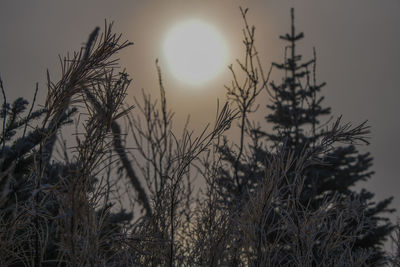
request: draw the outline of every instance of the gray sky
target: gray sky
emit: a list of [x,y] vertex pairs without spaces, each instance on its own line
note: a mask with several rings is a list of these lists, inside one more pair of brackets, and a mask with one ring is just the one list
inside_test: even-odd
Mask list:
[[163,70],[169,106],[177,112],[176,120],[183,120],[185,114],[191,114],[193,125],[201,125],[214,119],[216,99],[225,99],[224,84],[228,84],[231,78],[227,69],[218,78],[204,85],[204,90],[194,90],[176,81],[168,71],[163,60],[161,45],[166,32],[174,23],[190,18],[200,18],[215,26],[223,35],[229,46],[231,62],[242,55],[241,46],[241,36],[242,20],[237,6],[249,7],[249,22],[256,25],[256,42],[266,69],[272,61],[282,62],[283,56],[283,43],[277,36],[288,32],[290,23],[289,16],[290,7],[295,7],[296,27],[305,33],[305,39],[299,43],[299,48],[305,59],[310,58],[315,45],[317,52],[317,80],[328,82],[322,93],[326,96],[325,105],[331,106],[334,115],[344,115],[344,120],[359,123],[367,119],[372,127],[371,145],[360,150],[372,152],[374,159],[375,176],[364,186],[376,193],[377,199],[394,196],[393,208],[400,207],[399,179],[396,167],[400,166],[399,145],[400,127],[397,103],[400,99],[399,79],[400,75],[400,0],[343,0],[327,1],[323,0],[227,1],[116,1],[72,0],[68,1],[40,0],[36,1],[2,0],[0,4],[0,72],[9,100],[19,96],[32,99],[35,83],[39,82],[42,103],[46,92],[45,79],[47,67],[55,81],[59,73],[58,55],[78,50],[95,26],[104,26],[104,19],[114,22],[114,30],[136,44],[120,54],[121,64],[133,78],[128,100],[140,94],[140,89],[144,88],[155,94],[158,90],[154,60],[159,57]]

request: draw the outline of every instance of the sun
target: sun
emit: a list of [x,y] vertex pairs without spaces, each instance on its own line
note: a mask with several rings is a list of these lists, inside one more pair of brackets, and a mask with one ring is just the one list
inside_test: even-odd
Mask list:
[[168,66],[168,70],[172,73],[175,78],[184,83],[196,86],[200,85],[214,78],[223,70],[226,63],[227,53],[227,49],[225,41],[215,27],[200,20],[188,20],[180,23],[176,25],[167,33],[166,38],[163,44],[163,52]]

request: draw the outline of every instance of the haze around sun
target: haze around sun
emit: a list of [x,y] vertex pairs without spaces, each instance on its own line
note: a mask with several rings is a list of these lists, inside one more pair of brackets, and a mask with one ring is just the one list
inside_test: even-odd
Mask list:
[[199,86],[211,80],[220,74],[227,64],[227,46],[223,37],[214,26],[203,21],[194,19],[181,22],[173,26],[167,33],[163,45],[163,54],[166,60],[169,72],[178,80],[183,83],[194,86]]

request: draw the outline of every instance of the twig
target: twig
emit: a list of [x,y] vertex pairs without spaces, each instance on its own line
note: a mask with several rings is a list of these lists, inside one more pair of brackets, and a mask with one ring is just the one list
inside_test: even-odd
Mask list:
[[4,99],[3,106],[4,107],[3,110],[4,114],[3,123],[3,138],[2,143],[3,141],[2,148],[2,152],[4,152],[5,146],[5,142],[6,138],[5,133],[6,135],[6,125],[7,107],[7,101],[5,91],[3,86],[3,82],[0,76],[0,86],[2,91],[3,99]]
[[31,106],[31,107],[28,114],[26,118],[26,121],[23,133],[23,138],[25,138],[25,134],[26,134],[27,127],[29,120],[31,114],[36,100],[38,89],[38,83],[36,83],[36,87],[33,100]]

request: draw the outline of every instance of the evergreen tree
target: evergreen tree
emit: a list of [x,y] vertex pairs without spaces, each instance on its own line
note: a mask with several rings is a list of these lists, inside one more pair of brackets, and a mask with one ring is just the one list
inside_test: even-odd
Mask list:
[[[111,25],[107,26],[106,33],[97,42],[98,28],[93,32],[85,48],[79,53],[75,53],[73,60],[64,60],[63,76],[60,82],[53,84],[48,76],[49,89],[45,108],[34,110],[38,85],[36,88],[34,100],[27,115],[28,102],[22,98],[16,99],[11,105],[7,103],[5,89],[0,77],[0,86],[4,100],[0,115],[2,123],[2,131],[0,135],[0,266],[24,266],[32,264],[36,266],[67,266],[68,260],[77,261],[79,255],[90,247],[95,247],[98,253],[103,252],[109,262],[117,262],[120,252],[115,244],[118,237],[122,232],[125,226],[130,224],[134,214],[123,209],[118,212],[111,211],[115,201],[108,197],[112,189],[100,184],[105,178],[99,174],[98,169],[107,167],[107,162],[103,167],[100,158],[104,160],[112,149],[110,138],[107,134],[111,127],[119,127],[115,121],[116,117],[124,115],[124,111],[118,113],[130,81],[125,71],[113,74],[108,58],[130,43],[119,43],[119,37],[111,33]],[[89,112],[92,116],[87,119],[89,127],[85,127],[84,138],[77,137],[76,154],[70,159],[66,147],[64,150],[65,160],[55,160],[52,156],[56,141],[60,139],[60,131],[78,114],[78,108],[72,104],[78,102],[93,106]],[[97,196],[100,191],[105,202],[91,203],[77,202],[81,199],[91,199],[87,196]],[[72,239],[76,250],[74,257],[67,255],[65,245]],[[99,121],[98,114],[93,110],[96,105],[102,107],[98,112],[112,122],[110,126],[105,119]],[[86,93],[87,98],[72,98],[80,92]],[[120,133],[115,133],[112,140],[120,139]],[[113,146],[119,153],[125,148]],[[94,259],[95,255],[86,255],[89,261]],[[99,185],[103,187],[104,191],[98,190]],[[69,230],[74,231],[71,236]],[[110,168],[116,167],[110,164]]]
[[[246,78],[243,87],[237,80],[237,75],[232,69],[234,80],[231,87],[227,87],[229,96],[238,107],[242,119],[239,125],[241,132],[241,141],[237,148],[228,146],[226,141],[219,149],[226,165],[220,170],[220,176],[217,181],[223,201],[235,210],[239,210],[258,186],[269,167],[269,162],[275,153],[294,154],[294,158],[301,158],[305,151],[319,147],[321,143],[333,134],[335,127],[328,129],[329,119],[324,122],[324,118],[331,114],[331,109],[322,105],[324,99],[320,92],[325,83],[317,84],[315,76],[316,70],[316,56],[310,60],[304,62],[301,55],[296,52],[296,46],[299,41],[304,38],[304,34],[295,32],[294,17],[294,10],[291,8],[291,32],[279,37],[288,44],[285,48],[285,58],[283,63],[273,63],[272,66],[284,73],[281,83],[270,82],[270,88],[264,86],[269,78],[261,77],[262,67],[252,62],[258,60],[254,44],[254,28],[249,27],[243,13],[246,25],[244,43],[246,47],[246,63],[238,62]],[[373,201],[374,194],[364,189],[358,192],[353,187],[357,182],[365,181],[371,177],[373,173],[370,169],[372,162],[372,158],[369,153],[359,153],[354,143],[338,145],[332,144],[331,150],[321,153],[316,160],[323,164],[313,164],[303,170],[304,182],[300,196],[300,202],[304,208],[311,212],[319,209],[326,199],[334,197],[341,199],[357,199],[366,205],[364,212],[368,218],[369,224],[368,229],[364,229],[352,248],[355,253],[361,249],[369,249],[371,254],[368,264],[376,264],[383,259],[383,243],[393,227],[388,218],[381,217],[381,213],[394,211],[388,208],[393,198],[388,198],[377,203]],[[254,100],[264,88],[269,92],[269,103],[267,107],[271,112],[265,118],[269,125],[273,125],[272,132],[262,130],[258,124],[250,123],[248,116],[254,109]],[[285,186],[298,182],[295,163],[284,182]],[[244,149],[243,140],[246,135],[250,141],[248,149]],[[356,128],[361,129],[367,129],[365,122]],[[355,221],[352,225],[354,229],[359,226]],[[350,129],[350,124],[345,124],[343,128]],[[291,191],[287,191],[287,198],[290,198]]]
[[[36,206],[33,202],[33,195],[39,195],[34,193],[36,187],[34,170],[37,159],[35,151],[45,139],[48,133],[48,129],[40,130],[36,129],[32,131],[28,129],[28,125],[32,125],[34,121],[44,116],[48,110],[42,109],[33,112],[34,101],[28,115],[24,116],[28,102],[22,98],[18,98],[10,105],[4,102],[0,116],[3,121],[3,130],[1,138],[0,161],[0,170],[2,179],[0,185],[0,214],[2,226],[10,225],[14,222],[16,217],[23,217],[25,209],[30,206]],[[8,248],[10,256],[14,253],[20,256],[30,257],[34,253],[31,248],[34,246],[35,234],[29,226],[31,226],[45,223],[40,216],[30,222],[25,219],[25,227],[19,229],[14,233],[15,246]],[[49,239],[47,241],[48,245],[45,249],[44,259],[55,259],[57,255],[56,243],[58,239],[56,236],[55,224],[52,222],[47,222],[48,227]],[[54,204],[54,200],[48,200],[41,210],[44,213],[53,215],[57,213],[58,206]],[[54,177],[47,176],[42,180],[42,184],[53,185],[58,181]],[[68,122],[70,115],[76,111],[71,109],[60,121],[59,126],[61,126]],[[9,262],[10,266],[23,266],[22,262]],[[43,201],[41,194],[37,200]],[[18,133],[23,135],[18,137]],[[48,166],[50,169],[54,166]]]
[[[272,112],[266,116],[267,122],[273,125],[273,133],[265,133],[266,140],[273,142],[277,147],[282,146],[298,155],[306,149],[314,147],[331,133],[326,128],[321,117],[331,114],[331,109],[321,106],[324,98],[318,94],[325,83],[317,84],[315,77],[316,56],[311,60],[304,62],[301,55],[296,52],[296,46],[299,41],[304,38],[304,34],[295,32],[294,19],[294,12],[291,8],[291,32],[279,37],[288,44],[284,63],[272,64],[284,73],[284,78],[280,84],[270,83],[272,103],[267,106]],[[319,158],[323,164],[311,166],[305,170],[305,182],[301,202],[314,209],[318,208],[323,198],[335,194],[359,199],[368,205],[365,212],[371,221],[372,226],[359,237],[353,249],[357,250],[359,248],[372,249],[373,255],[370,263],[376,263],[383,258],[382,244],[393,228],[388,218],[379,216],[384,212],[393,212],[388,207],[393,198],[388,198],[377,203],[373,201],[374,194],[364,189],[360,192],[356,192],[353,187],[357,182],[365,181],[371,177],[373,173],[370,169],[373,160],[369,153],[360,154],[354,144],[334,147],[330,153]]]

